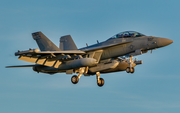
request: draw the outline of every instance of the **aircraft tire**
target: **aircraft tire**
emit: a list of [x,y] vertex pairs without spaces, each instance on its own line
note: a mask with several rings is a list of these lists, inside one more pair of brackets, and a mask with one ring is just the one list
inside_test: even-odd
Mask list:
[[71,79],[71,81],[73,84],[77,84],[79,80],[78,77],[79,76],[73,75]]
[[127,67],[126,70],[127,73],[130,73],[130,67]]
[[132,74],[136,71],[135,70],[132,66],[131,72]]
[[101,87],[104,85],[104,79],[102,78],[100,78],[98,82],[97,80],[97,84],[100,88]]

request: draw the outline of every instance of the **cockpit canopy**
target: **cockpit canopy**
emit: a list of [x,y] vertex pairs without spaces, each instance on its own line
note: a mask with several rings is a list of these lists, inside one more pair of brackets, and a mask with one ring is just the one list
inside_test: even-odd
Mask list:
[[119,38],[124,38],[137,37],[146,36],[138,32],[134,31],[124,31],[126,32],[122,32],[115,35],[110,38],[110,39]]

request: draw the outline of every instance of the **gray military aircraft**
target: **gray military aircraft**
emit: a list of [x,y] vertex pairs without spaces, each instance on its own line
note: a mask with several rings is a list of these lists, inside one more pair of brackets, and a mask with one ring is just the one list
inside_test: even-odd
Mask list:
[[174,42],[169,39],[151,36],[147,36],[135,31],[126,31],[117,34],[105,41],[99,43],[97,40],[97,44],[78,49],[70,35],[62,36],[60,39],[60,46],[59,48],[45,36],[42,32],[38,32],[32,33],[33,38],[37,43],[40,49],[30,49],[26,51],[19,51],[14,54],[19,57],[18,59],[36,64],[31,65],[9,66],[6,68],[15,67],[33,67],[33,70],[37,72],[52,74],[59,73],[64,73],[69,74],[78,73],[78,75],[72,76],[71,81],[73,84],[77,84],[81,76],[83,75],[85,76],[96,75],[97,81],[97,85],[101,87],[104,85],[104,79],[100,77],[100,73],[109,73],[114,72],[125,71],[128,73],[134,73],[135,71],[134,67],[137,65],[142,64],[142,61],[133,60],[133,56],[140,55],[154,49],[166,46]]

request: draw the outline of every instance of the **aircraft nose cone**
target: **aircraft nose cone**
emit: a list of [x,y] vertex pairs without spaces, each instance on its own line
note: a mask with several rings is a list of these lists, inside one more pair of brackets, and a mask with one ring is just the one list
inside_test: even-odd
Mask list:
[[172,40],[165,38],[159,38],[158,37],[157,42],[158,47],[163,47],[168,45],[174,42],[172,41],[174,40]]

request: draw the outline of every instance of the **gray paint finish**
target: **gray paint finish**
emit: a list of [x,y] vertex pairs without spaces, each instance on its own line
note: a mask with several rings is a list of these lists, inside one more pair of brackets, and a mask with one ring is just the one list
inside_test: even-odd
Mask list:
[[63,50],[77,50],[77,47],[72,39],[71,35],[65,35],[67,36],[62,36],[60,39],[60,49]]
[[32,33],[33,38],[37,43],[41,51],[60,51],[60,49],[52,42],[41,32],[34,32],[36,33]]

